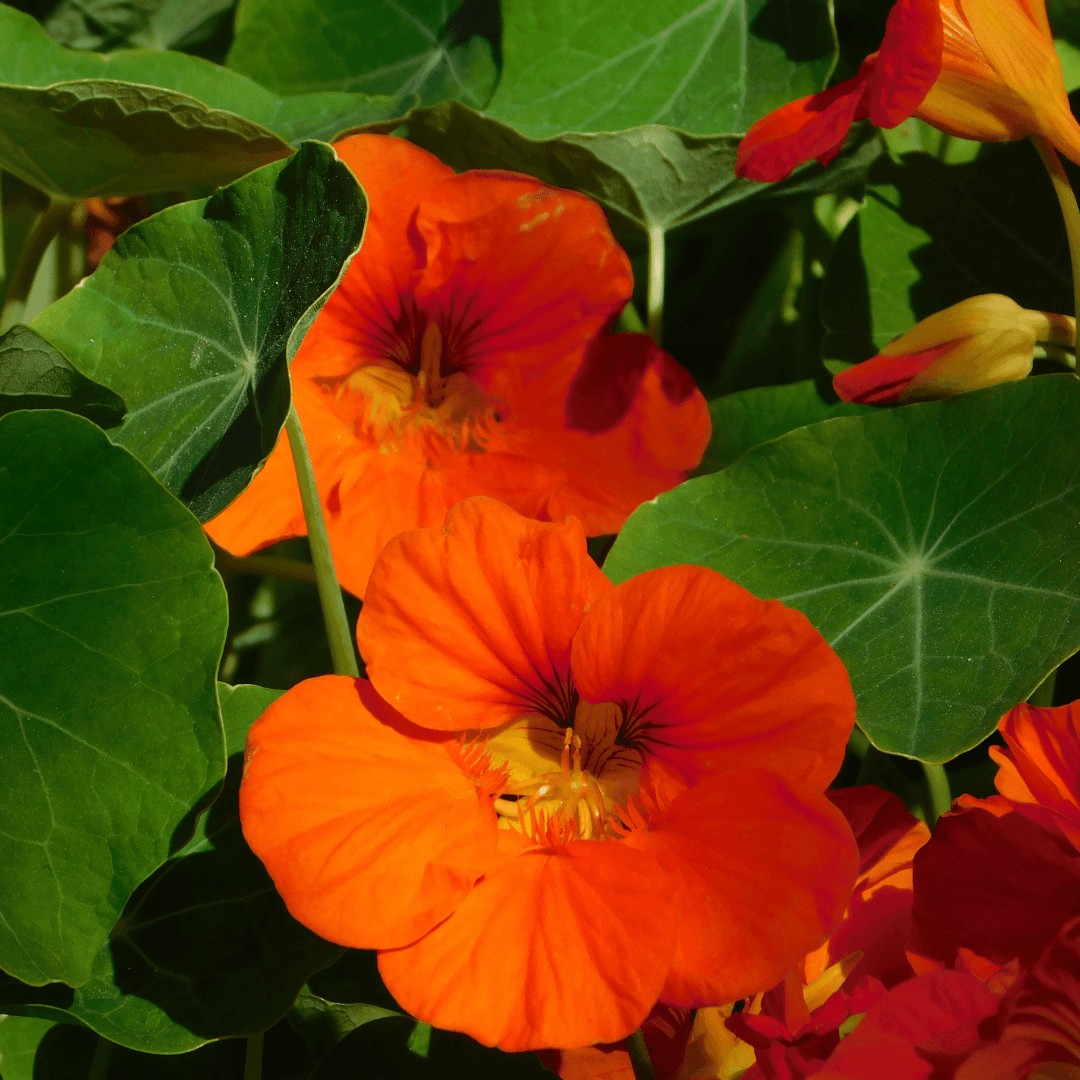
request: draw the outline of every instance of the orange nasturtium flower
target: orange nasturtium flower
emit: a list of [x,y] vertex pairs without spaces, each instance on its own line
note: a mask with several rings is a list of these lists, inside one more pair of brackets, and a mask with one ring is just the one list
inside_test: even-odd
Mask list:
[[833,387],[841,400],[869,404],[902,404],[937,399],[1026,377],[1031,371],[1037,342],[1075,349],[1076,323],[1073,317],[1024,309],[1010,298],[999,294],[986,294],[965,300],[926,318],[882,349],[879,354],[834,376]]
[[822,794],[841,762],[855,705],[843,665],[801,613],[756,598],[715,572],[691,565],[657,569],[613,587],[589,558],[579,522],[539,523],[491,499],[470,499],[450,511],[443,530],[415,530],[392,539],[375,564],[357,632],[371,682],[330,675],[300,683],[271,706],[250,731],[241,800],[243,830],[295,917],[322,936],[347,946],[379,950],[379,970],[392,995],[416,1017],[508,1050],[573,1047],[622,1039],[638,1027],[658,1000],[683,1009],[729,1001],[770,986],[832,930],[850,895],[859,855],[844,815]]
[[1072,115],[1043,0],[898,0],[891,11],[880,50],[865,59],[854,77],[815,95],[787,104],[754,124],[740,145],[736,169],[738,175],[769,182],[785,178],[795,167],[813,158],[826,165],[841,150],[852,122],[869,118],[878,127],[893,128],[913,115],[950,134],[979,141],[1007,141],[1041,135],[1073,161],[1080,163],[1080,126]]
[[[399,138],[362,134],[344,139],[334,147],[366,189],[370,209],[362,248],[316,320],[291,366],[294,398],[309,444],[339,578],[344,586],[362,598],[375,557],[392,535],[418,527],[440,527],[448,508],[469,495],[494,496],[531,518],[560,521],[568,512],[579,518],[590,536],[616,532],[636,505],[680,483],[699,461],[711,433],[708,407],[689,374],[645,335],[608,331],[632,294],[630,261],[614,239],[599,205],[574,192],[547,187],[531,177],[506,172],[470,171],[456,175],[431,154]],[[306,531],[288,443],[284,436],[245,492],[206,526],[211,538],[237,556]]]

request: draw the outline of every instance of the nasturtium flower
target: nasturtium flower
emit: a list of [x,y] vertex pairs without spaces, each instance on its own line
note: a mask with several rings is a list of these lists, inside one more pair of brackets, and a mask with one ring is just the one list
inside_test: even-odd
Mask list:
[[739,147],[736,173],[760,181],[777,181],[787,176],[796,166],[814,158],[825,165],[839,153],[853,122],[869,118],[878,127],[893,128],[913,115],[950,134],[979,141],[1007,141],[1041,135],[1072,160],[1080,163],[1080,126],[1072,115],[1043,0],[897,0],[890,14],[880,50],[866,58],[854,77],[812,96],[787,104],[754,124]]
[[850,895],[858,860],[851,829],[823,792],[839,767],[855,712],[844,666],[801,613],[753,596],[712,570],[687,565],[657,569],[613,587],[589,558],[580,522],[538,523],[491,499],[468,499],[450,512],[442,530],[415,530],[392,539],[376,562],[357,630],[370,682],[330,676],[301,683],[275,702],[250,731],[241,801],[243,829],[294,916],[324,937],[347,946],[379,950],[379,968],[390,992],[413,1016],[506,1049],[567,1048],[622,1039],[639,1026],[657,1001],[683,1008],[722,1003],[768,987],[830,932]]
[[[561,520],[567,513],[578,516],[590,536],[616,532],[636,505],[680,483],[699,461],[710,436],[708,407],[689,374],[644,334],[608,332],[632,294],[630,260],[614,240],[600,206],[583,196],[509,172],[471,171],[456,175],[431,154],[401,139],[361,134],[337,142],[336,149],[364,186],[370,206],[362,248],[314,323],[291,366],[294,400],[309,444],[339,578],[344,586],[362,598],[375,557],[392,535],[418,527],[440,527],[448,508],[468,496],[493,496],[536,520]],[[212,539],[237,556],[306,530],[287,438],[283,437],[245,492],[206,526]]]
[[1074,317],[1024,309],[1008,297],[998,294],[986,294],[965,300],[928,317],[883,348],[879,354],[834,376],[833,387],[842,400],[868,404],[902,404],[937,399],[1026,377],[1031,371],[1037,342],[1075,349],[1076,325]]

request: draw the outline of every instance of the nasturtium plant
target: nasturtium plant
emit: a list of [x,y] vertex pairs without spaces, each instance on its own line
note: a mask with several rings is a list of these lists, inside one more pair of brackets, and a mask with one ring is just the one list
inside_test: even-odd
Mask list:
[[366,209],[363,193],[352,174],[328,145],[310,142],[286,161],[264,167],[204,200],[182,203],[136,226],[123,236],[87,283],[53,305],[35,321],[34,329],[59,349],[83,373],[123,397],[129,411],[111,437],[133,453],[204,521],[221,510],[242,490],[275,443],[289,407],[288,363],[362,240]]
[[92,964],[130,894],[192,834],[191,809],[214,794],[224,772],[224,744],[214,679],[227,621],[225,594],[197,522],[127,450],[114,445],[91,421],[60,410],[20,411],[0,418],[0,545],[5,573],[0,586],[0,647],[5,658],[0,679],[0,730],[4,742],[2,795],[4,876],[0,888],[0,962],[5,970],[31,985],[60,980],[78,986],[90,980]]
[[1080,593],[1073,554],[1080,554],[1075,520],[1080,506],[1075,464],[1063,449],[1080,417],[1080,394],[1072,376],[1047,376],[970,394],[947,402],[913,405],[896,411],[825,420],[761,445],[721,472],[695,480],[642,506],[626,525],[604,565],[615,582],[658,566],[689,562],[709,566],[759,595],[775,597],[804,611],[845,662],[856,692],[859,725],[879,749],[932,762],[946,761],[983,740],[1011,702],[1028,696],[1057,665],[1080,646]]
[[1025,1079],[1078,1069],[1080,918],[1080,399],[1075,316],[1080,310],[1080,122],[1067,95],[1080,85],[1080,21],[1068,0],[17,0],[0,6],[0,1076],[5,1080],[509,1080],[825,1075],[877,1080],[892,1066],[949,1080]]

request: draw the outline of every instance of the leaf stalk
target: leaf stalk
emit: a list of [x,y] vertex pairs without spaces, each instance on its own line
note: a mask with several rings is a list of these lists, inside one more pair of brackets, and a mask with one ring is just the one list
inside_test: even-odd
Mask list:
[[925,762],[921,762],[926,782],[927,794],[926,808],[928,819],[927,823],[931,829],[935,828],[941,816],[950,810],[952,801],[950,785],[944,765]]
[[1070,182],[1054,146],[1045,137],[1034,135],[1032,140],[1048,173],[1060,206],[1064,221],[1070,254],[1074,297],[1074,312],[1080,327],[1080,209]]
[[657,345],[661,345],[664,301],[665,273],[665,230],[660,226],[649,226],[647,234],[648,241],[647,331]]
[[655,1074],[641,1028],[637,1028],[626,1040],[635,1080],[655,1080]]
[[295,405],[291,405],[285,424],[299,486],[317,587],[334,670],[335,674],[358,677],[359,672],[354,651],[352,635],[345,612],[340,586],[336,574],[327,529],[310,457],[300,420]]
[[13,271],[0,316],[0,335],[23,321],[30,293],[44,254],[71,212],[72,201],[59,199],[52,199],[42,212],[26,240]]

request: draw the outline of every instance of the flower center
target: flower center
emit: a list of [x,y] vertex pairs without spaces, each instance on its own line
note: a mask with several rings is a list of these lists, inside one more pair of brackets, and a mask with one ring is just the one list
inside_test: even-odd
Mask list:
[[410,438],[420,434],[434,434],[448,439],[456,450],[483,451],[489,442],[492,427],[499,422],[498,414],[487,397],[469,376],[445,363],[443,336],[438,323],[427,322],[421,339],[418,359],[407,367],[397,355],[365,363],[336,385],[336,399],[346,404],[355,434],[368,434],[380,440],[382,452],[397,452]]
[[513,828],[536,840],[605,839],[618,835],[617,813],[637,791],[638,778],[644,759],[642,751],[620,740],[625,727],[622,707],[612,703],[594,704],[578,701],[572,724],[567,727],[546,716],[532,713],[508,725],[489,738],[487,746],[493,764],[505,767],[507,779],[493,803],[501,828]]

